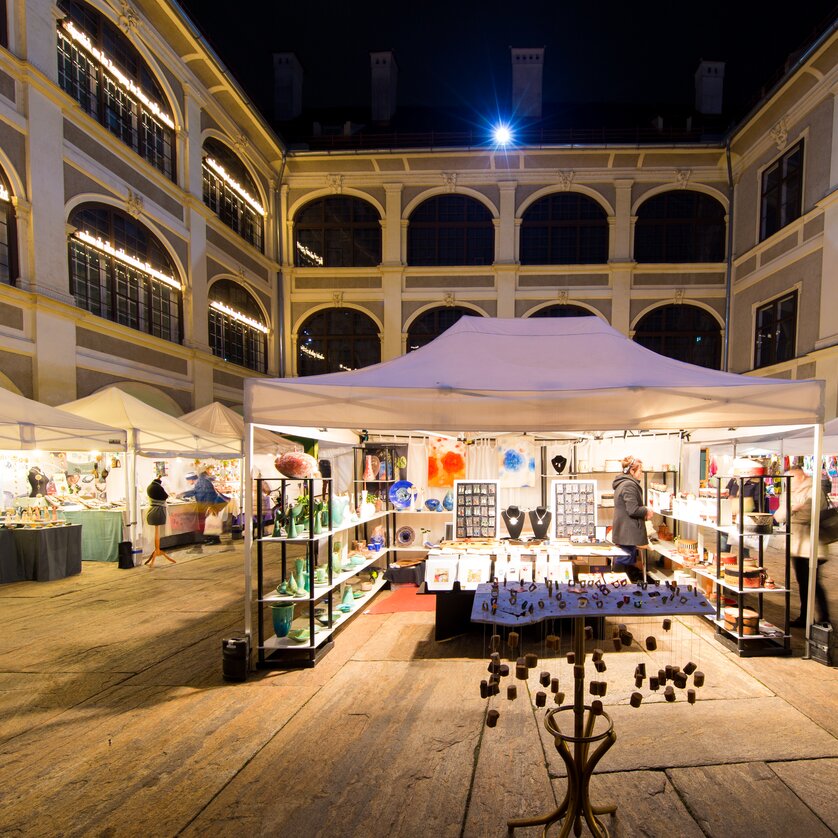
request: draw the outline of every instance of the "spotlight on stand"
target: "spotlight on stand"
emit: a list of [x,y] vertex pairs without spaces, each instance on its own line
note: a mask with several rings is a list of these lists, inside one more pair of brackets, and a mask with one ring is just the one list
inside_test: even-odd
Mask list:
[[493,129],[493,139],[497,147],[505,147],[511,144],[513,140],[513,135],[510,127],[506,124],[500,123]]

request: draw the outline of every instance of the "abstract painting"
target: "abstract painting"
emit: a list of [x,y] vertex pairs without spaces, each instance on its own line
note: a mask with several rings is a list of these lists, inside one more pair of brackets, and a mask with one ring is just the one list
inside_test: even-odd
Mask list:
[[465,444],[457,440],[445,438],[432,438],[428,445],[428,487],[453,488],[455,480],[465,479]]
[[498,454],[500,484],[502,488],[522,488],[535,486],[535,463],[536,447],[533,437],[522,436],[499,439],[497,448]]

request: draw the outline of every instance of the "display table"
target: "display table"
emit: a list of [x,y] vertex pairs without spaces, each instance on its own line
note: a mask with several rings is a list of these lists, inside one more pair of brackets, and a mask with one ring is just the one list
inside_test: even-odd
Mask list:
[[82,560],[89,561],[114,562],[118,561],[118,543],[123,540],[123,512],[116,510],[86,510],[62,511],[63,517],[72,524],[78,524],[82,526]]
[[[63,578],[80,573],[82,568],[82,525],[50,527],[41,529],[23,528],[1,531],[3,539],[0,544],[5,558],[8,542],[8,535],[12,537],[16,552],[15,567],[17,576],[22,571],[24,580],[47,581]],[[1,563],[6,566],[6,558]]]
[[18,552],[13,530],[0,529],[0,583],[8,583],[26,580],[23,562]]

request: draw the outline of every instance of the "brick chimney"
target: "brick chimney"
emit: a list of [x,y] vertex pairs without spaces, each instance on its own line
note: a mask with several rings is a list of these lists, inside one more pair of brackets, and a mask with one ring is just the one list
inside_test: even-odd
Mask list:
[[396,108],[398,67],[392,50],[370,52],[371,72],[371,114],[373,122],[388,122],[394,115]]
[[544,47],[527,49],[510,47],[512,66],[512,109],[515,117],[541,118],[542,114],[542,86],[544,51]]
[[302,93],[303,69],[294,52],[273,53],[274,81],[274,116],[277,121],[289,121],[299,116],[302,110]]
[[702,59],[695,74],[695,110],[699,113],[707,115],[717,115],[722,113],[723,105],[723,87],[725,67],[725,62],[719,61],[707,61]]

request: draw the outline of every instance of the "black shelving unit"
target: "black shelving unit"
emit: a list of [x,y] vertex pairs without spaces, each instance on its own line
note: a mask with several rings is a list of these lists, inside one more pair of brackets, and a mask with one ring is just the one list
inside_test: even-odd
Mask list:
[[[285,514],[288,504],[286,489],[292,484],[302,485],[309,497],[308,528],[304,534],[293,538],[279,535],[265,535],[259,530],[254,537],[257,550],[257,667],[265,668],[313,667],[334,645],[335,634],[355,616],[386,585],[382,571],[371,591],[357,601],[357,606],[347,614],[339,612],[334,596],[348,579],[381,561],[386,556],[387,548],[372,554],[366,563],[337,574],[333,571],[332,556],[335,534],[363,529],[365,539],[368,525],[377,521],[387,524],[390,514],[382,513],[363,521],[351,521],[333,529],[331,506],[331,478],[309,478],[298,480],[288,478],[274,479],[259,478],[255,480],[257,497],[261,498],[264,484],[272,488],[279,484],[279,509]],[[289,545],[303,546],[309,585],[308,596],[282,595],[275,591],[265,591],[266,563],[275,568],[274,558],[265,556],[265,545],[278,545],[280,549],[278,582],[287,580],[290,568],[288,550]],[[308,641],[299,643],[288,637],[267,636],[264,627],[266,611],[272,603],[307,606]],[[317,564],[324,546],[326,557],[326,581],[319,586],[314,581]],[[326,520],[316,527],[314,505],[315,500],[324,501],[326,508]],[[315,617],[315,606],[325,602],[327,623],[322,627]],[[319,484],[321,489],[315,494],[315,487]]]

